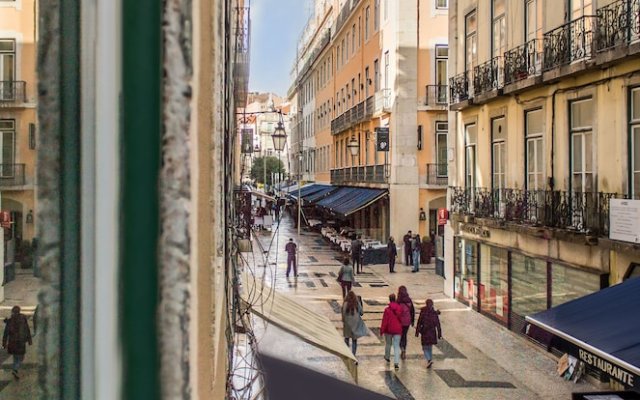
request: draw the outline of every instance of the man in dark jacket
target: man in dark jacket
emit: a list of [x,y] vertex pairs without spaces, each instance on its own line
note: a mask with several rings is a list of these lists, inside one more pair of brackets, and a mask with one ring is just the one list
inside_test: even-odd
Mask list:
[[13,355],[13,362],[12,373],[15,379],[19,379],[18,371],[24,359],[26,352],[26,344],[32,345],[32,339],[26,316],[20,313],[20,307],[15,305],[12,309],[12,313],[11,317],[5,320],[5,328],[3,338],[2,346],[6,349],[9,354]]
[[287,260],[287,264],[286,277],[288,278],[291,271],[291,267],[293,267],[293,271],[294,277],[298,277],[296,254],[297,256],[297,245],[294,243],[293,238],[290,238],[288,243],[286,244],[285,249],[288,255]]
[[354,272],[357,274],[362,272],[362,254],[363,248],[362,250],[363,243],[361,240],[361,236],[356,236],[358,237],[351,242],[351,257],[353,265]]
[[395,261],[397,254],[397,250],[395,242],[393,237],[390,237],[388,241],[387,248],[387,253],[390,273],[395,273],[394,269],[395,265]]
[[411,244],[412,238],[412,232],[408,230],[408,233],[404,235],[403,239],[405,260],[405,265],[408,266],[413,264],[412,255],[412,248]]

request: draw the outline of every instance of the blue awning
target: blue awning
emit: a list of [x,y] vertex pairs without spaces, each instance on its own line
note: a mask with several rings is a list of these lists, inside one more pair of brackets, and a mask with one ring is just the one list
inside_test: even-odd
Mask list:
[[526,317],[527,322],[575,346],[575,356],[589,366],[604,373],[631,388],[640,388],[640,277],[630,279],[622,283],[530,316]]
[[289,192],[289,196],[297,200],[298,198],[298,193],[304,200],[306,196],[312,195],[326,189],[331,187],[330,185],[318,184],[310,184],[300,188],[299,193],[298,190]]
[[319,191],[305,196],[302,196],[305,203],[314,203],[322,199],[333,192],[334,192],[339,189],[338,187],[334,186],[327,186]]
[[387,195],[387,191],[383,189],[378,189],[354,187],[341,187],[315,204],[335,213],[345,217],[370,205]]

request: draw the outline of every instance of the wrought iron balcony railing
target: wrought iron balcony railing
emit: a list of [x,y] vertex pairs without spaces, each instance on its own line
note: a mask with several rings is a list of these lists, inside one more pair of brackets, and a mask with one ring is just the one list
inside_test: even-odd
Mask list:
[[504,86],[503,59],[502,57],[495,57],[490,60],[475,67],[474,68],[473,84],[474,88],[474,94],[477,95],[499,89]]
[[430,185],[443,186],[447,186],[448,182],[448,165],[445,163],[441,164],[427,164],[427,184]]
[[449,79],[450,99],[450,103],[453,104],[462,102],[469,99],[469,89],[470,83],[469,76],[469,72],[465,71],[465,72],[457,75]]
[[583,16],[548,32],[544,34],[544,50],[543,71],[547,71],[562,66],[570,64],[576,61],[588,59],[593,56],[594,44],[594,34],[597,24],[597,16]]
[[494,189],[450,187],[452,213],[471,215],[482,218],[491,218],[520,224],[570,230],[604,236],[608,236],[609,230],[609,199],[614,198],[625,197],[616,193],[552,191],[546,190]]
[[335,169],[331,169],[331,184],[350,183],[387,183],[387,170],[388,166],[382,165],[374,165],[372,166],[358,166]]
[[640,0],[618,0],[606,6],[597,9],[596,15],[598,16],[597,43],[597,50],[600,51],[610,49],[618,46],[625,45],[640,38]]
[[25,164],[0,164],[0,188],[4,188],[16,186],[21,186],[25,185]]
[[9,105],[10,104],[17,104],[26,103],[27,100],[26,95],[26,81],[0,81],[0,107]]
[[542,41],[538,39],[534,39],[506,52],[504,56],[504,80],[505,85],[511,84],[534,76],[540,75],[542,71]]
[[448,85],[426,85],[426,91],[425,106],[442,106],[448,104]]

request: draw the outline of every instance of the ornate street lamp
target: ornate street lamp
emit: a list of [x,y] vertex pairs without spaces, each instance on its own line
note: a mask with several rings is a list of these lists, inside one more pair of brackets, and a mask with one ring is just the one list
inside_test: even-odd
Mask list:
[[280,121],[275,129],[273,134],[271,135],[272,137],[275,151],[279,152],[283,151],[286,143],[287,136],[282,122]]
[[355,136],[352,136],[348,143],[346,145],[349,150],[352,157],[354,157],[358,156],[359,150],[359,143]]

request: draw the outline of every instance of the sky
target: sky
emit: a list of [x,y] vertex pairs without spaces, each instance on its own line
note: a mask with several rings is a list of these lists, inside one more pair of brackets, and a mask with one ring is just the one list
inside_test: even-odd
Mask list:
[[251,26],[249,91],[264,92],[272,92],[280,96],[285,97],[291,83],[290,73],[295,57],[298,38],[310,14],[308,8],[309,0],[250,0]]

